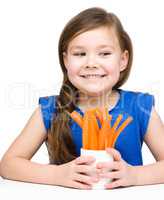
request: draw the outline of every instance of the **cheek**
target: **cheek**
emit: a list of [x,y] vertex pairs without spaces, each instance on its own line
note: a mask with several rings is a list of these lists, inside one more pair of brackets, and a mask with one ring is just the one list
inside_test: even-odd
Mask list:
[[72,77],[78,74],[79,72],[78,68],[72,65],[70,66],[68,66],[67,69],[67,73],[69,77]]
[[108,75],[109,80],[112,82],[114,83],[112,84],[117,84],[115,83],[119,80],[120,74],[119,67],[116,65],[111,65],[106,67],[106,71]]
[[108,59],[106,60],[102,63],[103,65],[109,73],[116,74],[114,73],[119,73],[120,67],[119,68],[120,64],[120,56],[118,55],[114,55],[112,56]]
[[67,66],[67,69],[68,75],[74,75],[78,73],[79,73],[79,68],[80,70],[79,63],[75,60],[70,60]]
[[106,67],[106,72],[107,70],[108,75],[115,76],[117,76],[119,74],[119,70],[118,66],[111,65]]

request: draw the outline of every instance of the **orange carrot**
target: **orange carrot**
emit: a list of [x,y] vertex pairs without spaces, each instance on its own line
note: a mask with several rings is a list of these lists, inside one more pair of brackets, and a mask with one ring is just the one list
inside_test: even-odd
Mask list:
[[84,115],[83,119],[82,134],[82,139],[83,149],[89,149],[89,118],[88,113],[87,111]]
[[102,126],[101,130],[100,128],[99,137],[99,149],[101,150],[105,149],[106,146],[107,148],[108,143],[107,145],[108,141],[108,137],[110,137],[111,133],[110,123],[109,120],[104,120]]
[[[111,116],[108,112],[107,115],[107,120],[111,123],[112,118],[112,114]],[[111,127],[111,124],[110,125]]]
[[109,134],[108,132],[108,135],[106,141],[107,141],[106,144],[105,148],[109,147],[112,148],[112,144],[114,135],[114,132],[111,127]]
[[132,117],[128,117],[121,125],[115,133],[114,136],[112,144],[113,149],[114,148],[116,141],[121,132],[125,129],[128,124],[133,120]]
[[82,117],[78,112],[74,111],[73,112],[69,114],[74,121],[82,128],[83,124],[83,118]]
[[105,146],[105,142],[106,134],[104,130],[105,128],[105,124],[103,124],[102,127],[99,132],[99,145],[98,149],[101,150],[103,150]]
[[120,114],[117,118],[112,128],[114,132],[115,131],[116,131],[117,128],[122,119],[123,116]]
[[[115,132],[122,118],[122,115],[119,115],[116,120],[114,124],[111,128],[109,133],[108,134],[107,139],[106,148],[109,147],[111,148],[113,146],[113,142],[115,134]],[[113,116],[109,116],[110,118]]]
[[106,139],[106,143],[105,148],[110,147],[112,146],[113,136],[114,136],[114,132],[111,126],[112,115],[109,115],[108,113],[108,117],[107,115],[110,128],[110,131],[108,131]]
[[89,148],[93,150],[98,150],[98,140],[99,128],[97,120],[94,112],[96,111],[93,110],[88,113],[89,117],[89,122],[88,126],[89,136],[90,147]]
[[103,110],[99,108],[98,107],[95,111],[96,116],[99,120],[101,124],[103,123],[103,119],[107,118],[110,122],[112,117],[113,116],[109,115],[107,108],[105,111],[105,109]]
[[102,116],[103,120],[101,129],[99,135],[99,149],[105,149],[108,145],[108,141],[110,137],[111,139],[111,123],[112,117],[113,116],[109,115],[107,108],[106,108],[102,110]]
[[[112,114],[111,116],[108,112],[108,111],[107,107],[100,108],[96,107],[98,108],[93,108],[86,111],[83,117],[78,113],[79,112],[74,111],[70,113],[67,112],[72,119],[82,128],[82,138],[83,148],[86,149],[99,150],[103,150],[107,147],[114,147],[117,139],[120,134],[125,128],[132,120],[132,117],[128,117],[121,125],[118,129],[118,127],[123,117],[121,114],[118,116],[113,126],[111,127]],[[101,125],[101,130],[99,127],[97,119],[99,120]]]
[[103,122],[103,118],[101,110],[98,108],[95,109],[95,114],[98,119],[99,119],[101,125]]
[[102,107],[104,108],[101,108],[103,120],[106,120],[108,117],[108,111],[107,107]]

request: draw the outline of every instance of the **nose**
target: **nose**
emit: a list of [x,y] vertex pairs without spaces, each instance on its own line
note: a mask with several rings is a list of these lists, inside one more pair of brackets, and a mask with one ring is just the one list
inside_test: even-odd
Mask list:
[[90,69],[95,68],[96,70],[97,66],[95,64],[94,66],[92,65],[93,66],[88,65],[87,64],[85,68],[89,69],[92,68]]
[[91,56],[88,56],[86,61],[85,68],[98,68],[98,64],[94,55],[89,55]]

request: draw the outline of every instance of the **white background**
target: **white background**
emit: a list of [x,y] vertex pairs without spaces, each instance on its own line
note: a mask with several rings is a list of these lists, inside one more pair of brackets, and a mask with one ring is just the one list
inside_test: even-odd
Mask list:
[[[99,6],[104,8],[111,12],[115,13],[121,20],[125,28],[129,34],[133,42],[134,50],[134,59],[132,71],[129,79],[123,88],[131,90],[147,92],[155,95],[156,103],[156,108],[163,120],[164,118],[164,112],[162,104],[164,100],[164,96],[162,88],[164,84],[163,72],[164,62],[163,48],[164,44],[164,29],[163,22],[164,16],[162,0],[139,0],[135,1],[127,0],[85,0],[81,1],[75,0],[62,0],[58,1],[52,0],[1,0],[0,3],[0,159],[11,143],[21,131],[34,110],[37,106],[39,96],[46,96],[58,93],[62,80],[62,75],[58,60],[58,56],[57,47],[60,34],[66,22],[80,11],[89,7],[95,6]],[[47,163],[48,157],[44,144],[33,159],[41,163]],[[153,158],[145,145],[143,149],[144,162],[145,164],[153,161]]]

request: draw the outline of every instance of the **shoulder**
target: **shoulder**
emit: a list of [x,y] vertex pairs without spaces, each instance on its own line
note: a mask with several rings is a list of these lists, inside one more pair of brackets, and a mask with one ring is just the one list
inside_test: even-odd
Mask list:
[[120,91],[122,94],[122,95],[136,99],[134,98],[141,98],[144,97],[142,98],[153,96],[153,95],[148,92],[134,91],[128,90],[124,90],[120,89]]
[[153,95],[147,92],[134,91],[124,90],[120,90],[121,92],[120,91],[123,100],[128,104],[131,105],[135,104],[135,106],[141,109],[144,107],[151,106],[149,105],[154,105],[155,102],[154,97]]
[[48,110],[52,112],[54,112],[54,111],[56,108],[56,102],[58,95],[50,95],[52,96],[47,96],[39,97],[39,103],[42,107],[44,110]]
[[39,103],[42,104],[48,104],[49,102],[49,106],[51,102],[52,104],[56,99],[58,95],[52,95],[50,96],[45,96],[39,97]]
[[140,132],[142,139],[147,131],[148,125],[152,111],[153,111],[153,107],[155,103],[154,96],[151,94],[147,92],[129,91],[122,90],[121,93],[123,97],[121,98],[123,99],[122,108],[124,105],[125,110],[132,114],[138,124],[140,128]]
[[39,97],[39,103],[43,119],[45,126],[47,130],[49,129],[51,125],[51,121],[53,120],[54,114],[56,114],[57,110],[56,107],[56,103],[58,95],[50,95],[52,96],[47,96]]

